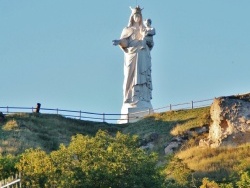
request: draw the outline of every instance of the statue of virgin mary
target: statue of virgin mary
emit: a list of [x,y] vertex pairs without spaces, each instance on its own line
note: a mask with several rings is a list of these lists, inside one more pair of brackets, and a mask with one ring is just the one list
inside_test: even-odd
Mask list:
[[123,95],[123,104],[121,112],[123,114],[129,114],[131,120],[132,116],[138,117],[136,115],[132,115],[137,113],[139,115],[141,111],[147,111],[152,109],[151,101],[152,97],[152,91],[151,68],[151,58],[150,51],[152,48],[146,40],[146,35],[147,31],[145,26],[143,25],[142,10],[138,5],[135,9],[131,8],[132,12],[130,16],[128,26],[123,29],[121,36],[119,40],[113,40],[113,45],[119,45],[124,53],[124,72]]

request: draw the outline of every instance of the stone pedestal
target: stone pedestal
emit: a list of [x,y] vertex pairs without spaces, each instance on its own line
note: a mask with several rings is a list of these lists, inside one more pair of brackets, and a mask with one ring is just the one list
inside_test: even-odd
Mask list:
[[124,103],[121,110],[121,115],[122,113],[120,120],[118,120],[118,124],[131,123],[135,122],[143,118],[144,117],[153,113],[153,109],[151,104],[150,102],[146,102],[142,101],[144,102],[139,102],[135,104],[128,103]]

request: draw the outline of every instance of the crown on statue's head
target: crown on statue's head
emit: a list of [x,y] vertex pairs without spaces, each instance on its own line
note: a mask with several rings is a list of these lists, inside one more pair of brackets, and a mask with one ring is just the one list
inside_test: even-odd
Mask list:
[[130,7],[130,8],[132,12],[132,14],[138,14],[136,13],[141,14],[141,12],[143,9],[142,7],[142,9],[138,6],[140,5],[136,6],[135,8]]

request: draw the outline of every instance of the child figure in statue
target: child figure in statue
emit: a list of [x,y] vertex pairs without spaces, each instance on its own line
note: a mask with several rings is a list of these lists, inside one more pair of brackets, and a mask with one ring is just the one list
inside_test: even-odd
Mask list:
[[151,19],[148,19],[144,20],[145,29],[144,34],[144,38],[150,50],[152,50],[152,49],[154,45],[153,36],[156,34],[155,29],[156,28],[151,27],[152,22]]

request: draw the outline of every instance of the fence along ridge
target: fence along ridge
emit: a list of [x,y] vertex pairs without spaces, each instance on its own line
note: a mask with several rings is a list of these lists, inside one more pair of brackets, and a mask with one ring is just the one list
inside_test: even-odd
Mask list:
[[[81,120],[91,119],[94,120],[101,120],[106,123],[106,120],[121,120],[120,117],[116,118],[113,117],[116,116],[125,116],[129,117],[128,114],[112,113],[97,113],[84,111],[78,110],[80,111],[74,110],[67,110],[56,108],[55,109],[51,108],[40,108],[40,110],[51,112],[51,111],[55,113],[49,113],[51,114],[55,114],[60,115],[71,118],[77,118]],[[159,108],[149,109],[144,111],[132,113],[133,114],[135,114],[143,112],[148,112],[148,114],[157,113],[155,112],[160,112],[160,110],[167,109],[163,112],[174,110],[186,109],[190,109],[208,106],[211,105],[211,102],[209,104],[197,105],[198,103],[202,103],[212,101],[214,99],[204,99],[204,100],[185,102],[186,103],[172,104]],[[29,110],[33,113],[36,108],[32,107],[11,107],[8,106],[4,107],[0,107],[0,111],[2,109],[6,109],[5,113],[4,111],[3,113],[9,114],[18,113],[29,113]],[[64,114],[66,113],[74,113],[72,114]],[[18,111],[11,111],[13,110],[20,110]],[[27,111],[22,111],[22,110],[26,110]]]
[[15,184],[15,187],[21,187],[21,174],[16,174],[15,177],[13,176],[10,177],[2,180],[0,182],[0,188],[7,188],[11,186],[12,188]]

